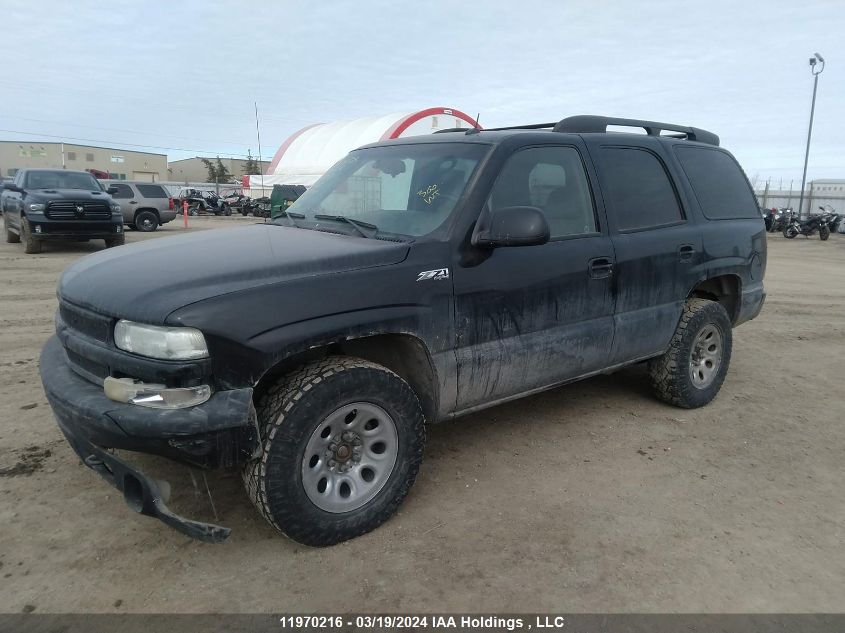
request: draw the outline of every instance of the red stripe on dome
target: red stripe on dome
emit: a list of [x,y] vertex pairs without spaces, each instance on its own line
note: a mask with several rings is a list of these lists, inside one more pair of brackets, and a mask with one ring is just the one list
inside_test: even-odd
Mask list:
[[454,116],[468,123],[473,127],[480,127],[475,120],[468,115],[454,108],[436,107],[420,111],[407,116],[393,124],[380,138],[380,141],[398,138],[406,130],[415,123],[429,116],[438,115]]
[[306,126],[287,138],[277,151],[265,175],[273,175],[273,174],[283,155],[294,141],[306,131],[312,128],[323,124],[321,123]]

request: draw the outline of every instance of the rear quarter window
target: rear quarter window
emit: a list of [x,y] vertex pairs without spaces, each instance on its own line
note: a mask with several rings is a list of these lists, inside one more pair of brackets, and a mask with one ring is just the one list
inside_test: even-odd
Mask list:
[[703,215],[710,220],[759,218],[760,214],[755,197],[741,168],[732,156],[725,152],[708,148],[676,146],[675,153],[690,183],[701,208]]
[[166,191],[160,185],[146,185],[138,184],[137,188],[142,196],[146,198],[167,198],[169,197]]

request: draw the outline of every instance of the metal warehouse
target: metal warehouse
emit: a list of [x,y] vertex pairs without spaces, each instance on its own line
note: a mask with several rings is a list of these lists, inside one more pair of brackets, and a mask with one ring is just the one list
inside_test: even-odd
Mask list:
[[14,176],[18,169],[29,168],[51,168],[94,171],[96,176],[124,180],[159,181],[168,179],[167,155],[161,154],[57,142],[0,141],[0,173],[5,177]]

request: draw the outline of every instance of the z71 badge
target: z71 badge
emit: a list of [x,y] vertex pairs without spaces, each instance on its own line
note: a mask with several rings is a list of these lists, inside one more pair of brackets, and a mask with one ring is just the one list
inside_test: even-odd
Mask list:
[[418,282],[423,281],[449,279],[449,268],[442,268],[428,271],[424,271],[419,273],[416,281]]

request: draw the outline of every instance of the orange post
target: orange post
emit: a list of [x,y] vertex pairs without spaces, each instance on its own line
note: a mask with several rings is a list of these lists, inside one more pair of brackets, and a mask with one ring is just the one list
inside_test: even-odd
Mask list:
[[189,210],[189,205],[187,200],[183,200],[183,212],[184,224],[184,228],[188,228],[188,217],[189,213],[188,208]]

